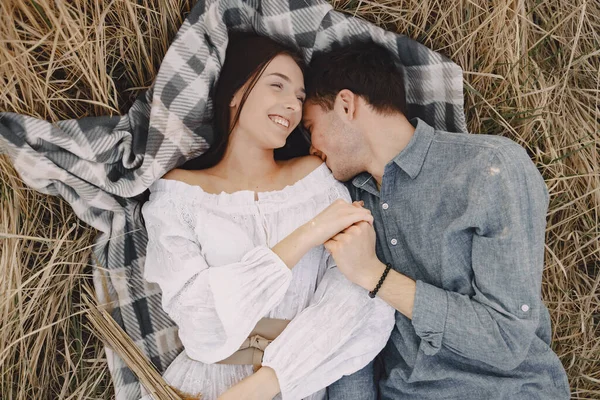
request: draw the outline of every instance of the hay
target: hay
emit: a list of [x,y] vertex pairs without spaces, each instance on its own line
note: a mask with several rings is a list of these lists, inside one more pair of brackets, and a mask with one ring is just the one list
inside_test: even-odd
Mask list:
[[155,397],[162,400],[181,400],[181,398],[173,388],[166,384],[162,377],[135,343],[115,321],[106,310],[97,306],[97,303],[92,300],[93,294],[88,292],[89,294],[82,296],[87,309],[89,319],[94,329],[106,343],[111,348],[122,357],[126,364],[131,368],[133,373],[140,379],[145,388],[149,389],[151,394]]
[[[418,0],[332,1],[336,8],[414,38],[454,59],[465,71],[466,112],[470,131],[508,136],[527,148],[543,175],[550,190],[543,297],[550,310],[553,324],[553,345],[568,373],[574,399],[600,399],[600,241],[598,208],[600,204],[599,138],[600,56],[600,4],[596,1],[574,0],[471,0]],[[0,399],[112,398],[112,390],[100,337],[89,323],[81,294],[91,290],[91,271],[87,264],[94,232],[81,224],[63,201],[36,193],[23,185],[4,156],[0,158]],[[125,112],[138,90],[149,86],[170,43],[192,1],[176,0],[51,1],[1,0],[0,15],[0,110],[32,115],[50,120]]]

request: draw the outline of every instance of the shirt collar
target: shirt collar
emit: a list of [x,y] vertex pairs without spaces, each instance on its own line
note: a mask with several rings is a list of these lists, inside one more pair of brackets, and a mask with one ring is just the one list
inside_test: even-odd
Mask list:
[[412,178],[410,179],[415,179],[419,174],[424,164],[427,153],[433,140],[434,132],[434,128],[418,118],[415,118],[410,121],[413,126],[415,126],[415,132],[408,144],[392,161],[396,164]]
[[378,197],[379,197],[379,190],[377,187],[376,182],[372,175],[366,172],[363,172],[355,177],[352,181],[352,184],[359,189],[364,190]]
[[[413,136],[406,147],[396,156],[392,159],[388,165],[394,163],[411,177],[411,179],[415,179],[420,172],[424,163],[426,155],[433,140],[434,132],[433,128],[422,120],[418,118],[410,119],[410,123],[416,128]],[[352,183],[355,187],[363,189],[376,189],[376,185],[372,176],[365,172],[358,175],[353,179]]]

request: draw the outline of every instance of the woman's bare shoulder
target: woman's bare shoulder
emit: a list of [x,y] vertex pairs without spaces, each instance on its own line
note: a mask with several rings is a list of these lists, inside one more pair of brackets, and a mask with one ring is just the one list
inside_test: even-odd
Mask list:
[[204,170],[190,170],[178,169],[176,168],[166,173],[162,178],[162,179],[179,181],[190,185],[200,186],[203,187],[210,184],[210,175],[206,174]]
[[306,156],[297,157],[288,161],[287,166],[291,172],[296,178],[298,180],[304,177],[312,172],[322,164],[323,162],[319,157],[311,155]]
[[190,179],[191,175],[190,171],[176,168],[171,170],[164,175],[163,175],[162,179],[181,181],[185,182]]

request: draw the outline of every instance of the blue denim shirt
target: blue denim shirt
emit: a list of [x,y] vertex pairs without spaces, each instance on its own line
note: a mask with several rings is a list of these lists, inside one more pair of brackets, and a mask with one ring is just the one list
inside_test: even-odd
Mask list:
[[[376,253],[383,263],[392,263],[393,269],[417,281],[412,321],[397,311],[396,324],[386,348],[381,352],[378,362],[382,367],[379,394],[382,399],[569,399],[569,389],[566,374],[560,361],[549,347],[551,332],[549,314],[541,299],[541,288],[548,193],[543,179],[523,148],[507,138],[497,136],[459,134],[437,131],[419,119],[414,119],[416,131],[408,146],[385,167],[380,191],[371,175],[364,172],[347,185],[354,200],[363,200],[374,216],[377,236]],[[336,382],[329,392],[329,400],[376,398],[365,387],[365,370]]]

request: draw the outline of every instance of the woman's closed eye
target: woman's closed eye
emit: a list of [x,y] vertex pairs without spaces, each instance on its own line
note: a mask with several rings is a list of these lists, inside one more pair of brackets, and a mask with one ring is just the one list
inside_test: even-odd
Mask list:
[[[271,86],[278,89],[278,91],[284,90],[283,89],[284,85],[282,83],[276,82],[277,83],[273,83],[269,86]],[[304,103],[305,99],[305,97],[303,96],[297,96],[297,99],[302,103]]]

